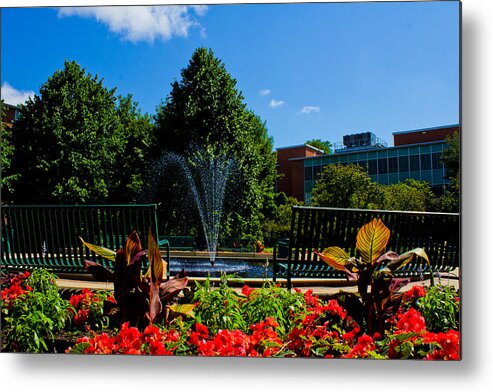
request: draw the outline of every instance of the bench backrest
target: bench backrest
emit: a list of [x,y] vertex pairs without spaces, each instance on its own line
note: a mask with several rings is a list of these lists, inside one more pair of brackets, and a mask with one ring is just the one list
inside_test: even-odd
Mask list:
[[[429,257],[433,270],[449,270],[459,266],[460,252],[460,225],[459,214],[370,210],[345,209],[314,207],[293,206],[290,242],[290,258],[291,264],[307,263],[316,262],[319,258],[313,253],[313,249],[322,250],[330,246],[338,246],[346,250],[351,256],[355,255],[356,236],[360,228],[374,218],[381,218],[391,232],[387,250],[392,250],[400,254],[417,247],[424,248]],[[416,260],[416,263],[423,263],[417,267],[426,268],[425,262]]]
[[145,205],[56,205],[52,206],[10,205],[1,207],[2,231],[2,265],[8,267],[46,267],[55,270],[64,270],[81,271],[83,266],[83,260],[90,260],[97,261],[106,266],[111,266],[111,262],[98,256],[82,245],[79,236],[87,242],[114,250],[123,246],[128,235],[135,229],[140,236],[143,248],[147,248],[147,235],[150,228],[154,236],[158,236],[156,205],[152,204]]
[[161,242],[167,241],[171,250],[196,250],[196,240],[194,236],[161,236],[160,238]]

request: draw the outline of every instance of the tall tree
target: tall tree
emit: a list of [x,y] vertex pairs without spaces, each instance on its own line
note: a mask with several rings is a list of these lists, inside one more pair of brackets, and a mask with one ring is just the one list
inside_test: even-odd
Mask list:
[[88,73],[75,62],[66,61],[62,70],[57,70],[42,86],[39,92],[22,107],[20,117],[13,125],[13,143],[16,149],[12,165],[14,170],[19,173],[20,177],[15,189],[14,198],[16,202],[59,203],[81,203],[111,201],[131,201],[139,184],[139,174],[133,171],[136,159],[132,150],[134,144],[141,145],[131,138],[134,134],[140,136],[138,132],[151,132],[151,127],[144,124],[150,120],[139,116],[135,106],[129,97],[118,99],[115,95],[116,89],[108,89],[103,84],[103,80]]
[[[170,94],[158,108],[156,119],[156,136],[157,140],[155,154],[156,158],[165,151],[186,155],[197,148],[208,149],[217,154],[225,154],[234,158],[236,170],[229,188],[234,191],[227,200],[223,226],[227,235],[260,235],[262,215],[261,210],[264,200],[272,194],[274,185],[275,171],[275,158],[272,140],[268,135],[264,122],[245,106],[243,94],[236,89],[236,82],[227,71],[222,61],[215,57],[212,51],[200,47],[193,54],[187,67],[181,71],[181,80],[173,82]],[[183,217],[183,213],[175,213],[183,201],[183,194],[188,192],[176,182],[180,180],[170,170],[166,176],[166,190],[175,189],[175,194],[162,195],[160,200],[166,200],[167,216],[172,222],[174,216]]]

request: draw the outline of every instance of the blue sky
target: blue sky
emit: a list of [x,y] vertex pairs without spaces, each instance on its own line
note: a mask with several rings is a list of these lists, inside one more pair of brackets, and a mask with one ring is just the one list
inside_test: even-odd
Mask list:
[[248,106],[265,121],[276,147],[300,144],[313,137],[338,143],[346,133],[370,131],[392,144],[392,132],[459,123],[459,2],[429,2],[225,5],[153,9],[147,8],[31,8],[2,10],[2,52],[1,63],[2,97],[15,103],[38,89],[55,70],[61,68],[65,59],[78,61],[88,72],[103,77],[107,87],[117,87],[117,93],[131,93],[143,112],[154,114],[157,105],[169,94],[171,81],[180,78],[180,70],[186,66],[194,50],[201,46],[211,48],[224,63],[229,73],[235,78]]

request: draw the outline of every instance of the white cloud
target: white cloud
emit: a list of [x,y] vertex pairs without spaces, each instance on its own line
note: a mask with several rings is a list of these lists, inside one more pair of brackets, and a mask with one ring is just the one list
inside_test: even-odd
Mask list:
[[113,6],[111,7],[67,7],[58,9],[58,17],[78,16],[85,18],[93,18],[107,26],[111,32],[119,35],[123,40],[127,40],[135,43],[141,41],[153,42],[157,39],[168,40],[174,36],[187,37],[191,28],[197,28],[204,35],[204,30],[194,16],[203,16],[207,10],[207,6]]
[[265,96],[270,94],[271,92],[271,90],[269,89],[262,89],[259,91],[259,95]]
[[303,106],[303,108],[297,113],[300,114],[309,114],[312,112],[318,112],[320,111],[320,107],[318,106]]
[[272,99],[269,104],[270,107],[274,108],[279,107],[283,105],[284,105],[285,102],[281,100],[278,100]]
[[13,87],[7,82],[3,82],[1,86],[1,97],[4,101],[4,102],[15,106],[19,104],[23,103],[31,97],[33,97],[35,93],[29,90],[18,90]]

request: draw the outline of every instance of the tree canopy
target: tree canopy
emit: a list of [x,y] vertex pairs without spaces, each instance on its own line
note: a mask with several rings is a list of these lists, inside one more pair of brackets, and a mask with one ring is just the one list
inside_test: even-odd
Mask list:
[[[246,106],[242,93],[236,89],[236,81],[227,71],[222,61],[215,57],[213,52],[204,48],[198,48],[193,54],[187,67],[181,71],[181,80],[173,82],[170,94],[158,108],[155,120],[156,126],[156,147],[153,154],[157,159],[162,153],[171,152],[188,155],[198,148],[207,149],[216,154],[225,154],[234,159],[236,170],[229,185],[230,195],[227,199],[223,225],[225,235],[259,235],[262,217],[261,209],[266,198],[272,197],[275,177],[275,158],[272,139],[268,136],[265,123]],[[188,193],[182,179],[170,170],[166,174],[161,189],[166,189],[160,196],[164,209],[168,210],[166,215],[172,224],[176,217],[183,221],[183,213],[175,213],[183,203],[183,196]]]
[[373,182],[363,167],[353,164],[344,165],[340,164],[332,164],[324,167],[319,179],[313,188],[311,201],[313,205],[344,208],[374,208],[381,204],[381,193],[377,184]]
[[[1,171],[0,175],[1,181],[0,180],[2,199],[4,201],[9,198],[11,193],[13,190],[13,183],[17,176],[11,172],[11,162],[14,151],[14,147],[12,143],[12,132],[10,126],[0,121],[0,165]],[[4,112],[4,101],[0,99],[0,116],[3,120]]]
[[14,200],[18,202],[59,203],[94,203],[106,201],[133,201],[136,197],[136,192],[142,184],[141,174],[151,137],[150,118],[140,115],[130,97],[116,97],[114,89],[108,89],[103,84],[103,80],[88,73],[75,62],[65,61],[63,70],[57,70],[41,87],[39,93],[22,105],[20,118],[14,123],[12,137],[16,151],[12,163],[12,170],[20,175],[15,187]]
[[308,144],[323,151],[324,151],[325,154],[331,154],[332,152],[332,143],[328,141],[323,141],[320,139],[314,139],[306,141],[308,142],[305,143]]

